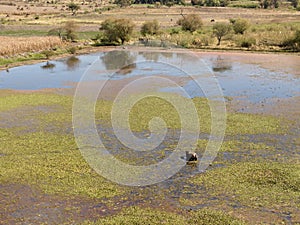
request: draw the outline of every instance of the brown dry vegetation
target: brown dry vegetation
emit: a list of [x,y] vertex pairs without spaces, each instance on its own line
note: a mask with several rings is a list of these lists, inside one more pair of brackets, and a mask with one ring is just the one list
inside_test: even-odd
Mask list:
[[54,47],[63,45],[63,42],[57,37],[10,37],[0,36],[0,42],[6,44],[1,44],[0,47],[0,56],[12,56],[26,52],[32,52],[49,49],[54,48]]

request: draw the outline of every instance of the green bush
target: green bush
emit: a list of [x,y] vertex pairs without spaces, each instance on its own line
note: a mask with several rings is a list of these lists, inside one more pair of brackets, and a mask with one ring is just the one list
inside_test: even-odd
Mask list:
[[190,15],[185,16],[177,21],[177,24],[181,26],[182,28],[182,30],[193,32],[201,28],[203,24],[202,20],[199,15],[193,14],[188,14]]
[[229,4],[229,0],[206,0],[205,3],[206,6],[211,6],[220,7],[218,6],[224,7],[228,5]]
[[256,44],[256,39],[252,37],[243,37],[242,39],[238,41],[238,44],[240,47],[249,48]]
[[299,2],[299,0],[291,0],[291,3],[294,8],[297,8],[299,5],[300,0]]
[[254,2],[247,2],[243,3],[237,2],[239,3],[233,3],[229,5],[229,7],[244,8],[251,8],[249,9],[254,8],[259,8],[259,7],[258,3]]
[[233,29],[236,34],[244,34],[244,32],[248,29],[250,25],[248,21],[248,20],[240,18],[235,20],[232,22],[233,21],[229,21],[233,23]]
[[288,49],[290,49],[294,51],[300,51],[300,30],[297,30],[293,37],[291,38],[286,39],[282,44],[282,47],[284,47]]
[[208,46],[213,43],[212,40],[211,35],[209,34],[202,34],[200,35],[194,39],[192,44],[196,47],[199,47]]
[[44,56],[45,54],[46,59],[48,59],[55,54],[52,50],[45,50],[41,52]]
[[144,23],[142,26],[141,31],[142,35],[146,36],[147,34],[152,35],[158,34],[159,32],[160,27],[159,24],[157,20],[152,20],[154,21],[149,21]]
[[259,0],[260,7],[265,9],[270,8],[278,8],[279,6],[279,0]]
[[171,35],[178,34],[181,32],[180,28],[171,28],[170,33]]
[[133,3],[132,0],[115,0],[115,4],[119,5],[121,7],[125,7],[129,6]]
[[193,5],[204,6],[205,5],[205,1],[203,0],[191,0],[191,4]]
[[108,42],[111,43],[115,43],[120,44],[118,43],[124,44],[125,42],[130,40],[135,25],[134,24],[131,19],[120,19],[110,18],[102,22],[100,29],[103,30],[104,34],[104,38],[103,40]]
[[76,13],[80,8],[80,6],[75,3],[72,2],[68,4],[68,9],[71,10],[72,14],[73,15],[77,14]]
[[75,54],[77,50],[77,48],[73,46],[74,47],[70,47],[67,51],[71,54]]

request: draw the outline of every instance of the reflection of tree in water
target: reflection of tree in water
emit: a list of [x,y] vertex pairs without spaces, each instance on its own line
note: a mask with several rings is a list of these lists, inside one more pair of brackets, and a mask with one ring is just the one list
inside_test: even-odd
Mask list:
[[157,62],[159,58],[160,53],[156,52],[140,52],[139,54],[144,57],[145,60],[153,61]]
[[168,58],[172,58],[174,54],[175,54],[177,53],[167,52],[160,52],[161,56],[168,59]]
[[55,68],[56,65],[53,63],[49,63],[51,62],[47,61],[46,64],[41,66],[41,68],[46,70]]
[[140,52],[142,53],[138,53],[143,56],[146,60],[153,61],[157,62],[159,59],[159,57],[162,57],[168,59],[168,58],[172,58],[174,54],[175,53],[169,52]]
[[214,72],[223,72],[229,70],[233,69],[232,68],[232,67],[231,63],[220,56],[219,56],[213,61],[212,68]]
[[136,60],[136,56],[132,55],[129,51],[110,51],[112,52],[108,52],[103,56],[101,58],[107,70],[118,70],[117,74],[122,74],[124,75],[129,73],[133,71],[132,70],[136,68],[136,64],[133,62]]
[[79,65],[80,61],[81,60],[74,56],[72,56],[68,58],[65,62],[68,68],[68,70],[72,70],[76,69]]

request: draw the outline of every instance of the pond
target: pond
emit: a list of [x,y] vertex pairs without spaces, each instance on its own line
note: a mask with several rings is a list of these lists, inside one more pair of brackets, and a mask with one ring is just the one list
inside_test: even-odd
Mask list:
[[[57,60],[12,68],[8,71],[0,71],[0,89],[27,90],[38,90],[48,88],[73,88],[80,80],[83,74],[95,63],[98,71],[94,71],[95,75],[89,78],[95,81],[108,80],[121,80],[136,79],[133,77],[147,77],[159,75],[176,81],[178,85],[174,86],[169,84],[160,84],[156,91],[171,92],[180,92],[179,88],[183,88],[191,98],[198,96],[204,96],[203,92],[194,81],[195,77],[206,85],[205,81],[202,81],[202,77],[207,76],[207,70],[212,72],[208,75],[216,78],[223,92],[224,96],[233,96],[256,103],[268,100],[274,98],[288,98],[300,95],[300,82],[299,75],[300,56],[260,54],[222,53],[197,53],[198,60],[201,60],[201,67],[193,58],[194,56],[186,52],[156,51],[143,50],[137,51],[121,51],[93,53],[93,54],[74,56]],[[184,65],[190,69],[196,71],[192,80],[186,72],[181,70]]]

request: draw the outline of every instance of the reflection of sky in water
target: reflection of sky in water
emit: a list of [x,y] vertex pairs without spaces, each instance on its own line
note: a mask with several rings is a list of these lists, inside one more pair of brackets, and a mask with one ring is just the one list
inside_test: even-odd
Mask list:
[[11,68],[8,73],[5,71],[0,71],[0,88],[3,89],[30,90],[35,90],[47,88],[63,88],[68,87],[66,82],[76,82],[80,80],[80,78],[86,69],[93,61],[97,59],[97,55],[85,55],[76,57],[79,59],[78,64],[75,69],[67,64],[67,59],[55,60],[51,61],[51,63],[55,64],[55,67],[46,69],[42,68],[47,63],[45,62],[32,65],[27,65],[19,67]]
[[[261,68],[256,65],[248,65],[237,63],[233,63],[231,69],[221,72],[214,72],[218,80],[224,94],[224,96],[239,96],[244,97],[253,102],[258,102],[264,99],[269,98],[284,98],[296,96],[300,94],[300,80],[296,78],[290,74],[286,74],[279,72],[272,72],[266,69]],[[183,87],[187,91],[191,97],[204,96],[203,92],[199,88],[196,82],[192,81],[188,81]],[[171,87],[167,87],[162,89],[164,91],[173,92],[177,92],[177,88]],[[201,77],[197,80],[201,83]]]
[[[79,60],[67,61],[68,59],[55,60],[51,61],[56,67],[46,69],[42,67],[46,62],[23,66],[10,69],[9,72],[3,71],[0,72],[0,89],[35,90],[46,88],[67,88],[69,82],[78,82],[84,73],[95,60],[99,59],[96,66],[97,70],[92,70],[92,79],[95,80],[107,79],[109,76],[111,80],[120,80],[126,78],[137,76],[152,76],[157,75],[183,77],[187,76],[184,72],[179,69],[183,66],[197,72],[196,76],[197,82],[206,85],[208,68],[204,68],[206,64],[218,80],[225,96],[243,96],[254,102],[262,101],[263,99],[276,97],[281,98],[289,97],[299,95],[300,91],[300,79],[290,74],[271,71],[254,64],[246,64],[236,61],[232,62],[230,59],[230,54],[221,57],[217,55],[211,56],[202,56],[202,60],[206,63],[199,66],[193,58],[185,58],[187,56],[179,53],[139,52],[134,52],[125,56],[127,57],[124,61],[112,54],[111,56],[104,53],[76,56]],[[195,81],[191,80],[182,85],[185,90],[191,97],[199,96],[203,96],[203,93]],[[181,87],[166,87],[160,89],[160,91],[169,92],[177,92]],[[134,63],[132,67],[125,68],[123,72],[115,69]],[[178,68],[168,65],[169,61]]]

